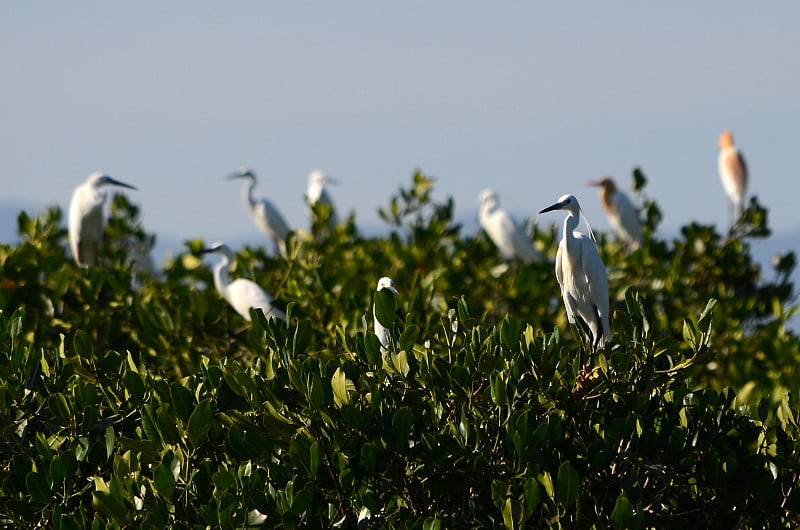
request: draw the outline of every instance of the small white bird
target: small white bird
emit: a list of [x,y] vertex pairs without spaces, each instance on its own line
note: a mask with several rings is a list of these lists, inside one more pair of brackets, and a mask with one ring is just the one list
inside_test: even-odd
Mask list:
[[314,170],[309,174],[308,185],[306,193],[306,204],[308,208],[309,217],[313,220],[314,217],[312,207],[318,203],[324,205],[330,208],[329,226],[334,226],[338,224],[338,220],[332,199],[325,188],[326,184],[337,184],[337,181],[328,176],[322,170]]
[[543,258],[542,254],[534,247],[532,242],[507,211],[499,207],[499,197],[495,192],[489,189],[483,189],[479,195],[479,218],[481,226],[496,246],[502,258],[506,260],[518,259],[524,262],[541,262]]
[[278,318],[285,319],[285,313],[271,305],[272,299],[268,293],[254,282],[248,279],[240,278],[231,281],[228,274],[229,268],[233,260],[233,254],[230,248],[223,243],[217,242],[200,252],[205,253],[215,253],[221,255],[222,259],[214,268],[214,280],[215,286],[220,295],[247,321],[251,320],[249,312],[249,308],[261,308],[267,318],[271,316]]
[[85,182],[76,187],[72,195],[69,210],[69,217],[68,234],[71,251],[74,259],[79,266],[86,267],[96,264],[104,227],[103,208],[108,194],[103,187],[111,185],[137,190],[134,186],[118,181],[100,172],[96,172],[89,175]]
[[[375,305],[373,302],[373,312],[374,332],[378,339],[381,345],[381,352],[384,353],[389,350],[390,330],[379,322],[375,309]],[[376,291],[381,291],[385,289],[396,295],[400,295],[398,291],[395,287],[392,279],[388,277],[383,277],[378,280]]]
[[633,249],[637,248],[641,245],[642,237],[642,226],[638,211],[625,193],[618,189],[614,181],[609,177],[603,177],[597,180],[591,181],[587,185],[600,187],[600,198],[607,215],[610,225],[624,245]]
[[577,230],[581,210],[577,199],[572,195],[564,195],[554,204],[544,209],[539,213],[544,213],[557,210],[566,210],[568,214],[563,225],[563,235],[557,252],[555,271],[566,309],[569,322],[575,324],[577,315],[585,322],[591,333],[593,346],[602,348],[612,338],[609,322],[609,303],[607,277],[605,268],[598,253],[595,243],[588,237]]
[[253,194],[256,183],[256,178],[254,172],[248,169],[242,168],[237,172],[230,175],[228,179],[244,179],[245,181],[242,191],[243,202],[248,210],[252,219],[259,229],[269,237],[275,245],[276,251],[283,255],[286,255],[286,240],[290,230],[285,220],[273,203],[266,198],[256,199]]
[[735,216],[741,215],[743,207],[748,179],[748,172],[744,157],[734,143],[733,136],[730,131],[726,130],[721,133],[718,143],[720,150],[718,162],[719,174],[726,194],[729,200],[729,211],[730,225],[734,226]]

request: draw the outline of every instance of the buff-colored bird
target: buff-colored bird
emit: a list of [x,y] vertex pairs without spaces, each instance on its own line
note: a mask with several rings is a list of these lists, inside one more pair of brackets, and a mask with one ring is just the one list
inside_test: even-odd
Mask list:
[[642,239],[642,226],[638,211],[626,194],[617,187],[613,179],[609,177],[603,177],[597,180],[588,182],[590,186],[600,187],[600,198],[607,215],[609,223],[619,239],[628,247],[634,249],[640,246]]
[[748,176],[747,166],[741,152],[734,143],[733,135],[730,131],[726,130],[721,133],[718,143],[720,150],[718,164],[721,181],[729,200],[729,215],[730,225],[733,226],[736,218],[741,215],[745,198]]

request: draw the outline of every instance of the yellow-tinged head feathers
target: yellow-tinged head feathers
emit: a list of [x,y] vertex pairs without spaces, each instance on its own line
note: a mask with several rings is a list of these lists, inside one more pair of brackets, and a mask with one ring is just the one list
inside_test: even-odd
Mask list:
[[720,135],[718,142],[719,147],[722,149],[730,147],[734,145],[733,134],[728,130],[724,130]]
[[617,191],[617,187],[613,179],[607,176],[605,176],[595,180],[587,182],[589,186],[601,187],[605,189],[609,194],[611,194]]

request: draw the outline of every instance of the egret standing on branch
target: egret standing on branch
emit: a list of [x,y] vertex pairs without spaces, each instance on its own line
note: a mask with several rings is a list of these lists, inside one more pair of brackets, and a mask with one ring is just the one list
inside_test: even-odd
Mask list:
[[499,207],[499,197],[495,192],[489,189],[485,189],[479,193],[479,215],[480,225],[494,243],[503,259],[508,260],[518,259],[524,262],[541,262],[543,258],[542,254],[534,247],[532,242],[521,228],[507,212]]
[[618,189],[614,181],[608,176],[587,183],[591,186],[601,187],[600,198],[607,215],[610,225],[624,245],[634,249],[640,246],[642,239],[642,227],[638,211],[625,193]]
[[71,251],[74,259],[79,266],[86,267],[96,264],[104,228],[103,209],[107,197],[107,193],[104,187],[112,185],[137,190],[134,186],[118,181],[100,172],[90,174],[85,182],[75,188],[72,195],[69,210],[69,221],[68,232]]
[[254,282],[248,279],[240,278],[231,281],[228,274],[229,269],[233,259],[233,254],[230,247],[218,241],[200,252],[205,253],[215,253],[221,255],[222,259],[214,268],[214,280],[215,286],[220,295],[247,321],[251,320],[249,308],[261,308],[267,319],[271,316],[286,319],[285,313],[271,306],[272,299],[268,293]]
[[[385,353],[389,349],[390,330],[380,322],[376,311],[376,304],[373,302],[373,312],[374,332],[378,339],[381,346],[381,352]],[[387,277],[383,277],[378,280],[376,291],[379,292],[385,289],[395,295],[399,295],[399,293],[395,287],[391,278]]]
[[329,177],[322,170],[314,170],[309,175],[308,185],[306,193],[306,203],[309,209],[309,214],[313,224],[314,216],[313,207],[317,204],[324,205],[330,209],[330,215],[327,223],[331,227],[337,225],[338,221],[333,202],[329,194],[325,188],[326,184],[337,184],[335,180]]
[[555,270],[570,324],[576,324],[577,316],[589,327],[593,346],[602,348],[610,340],[611,334],[609,322],[609,301],[606,271],[593,240],[577,230],[581,211],[578,201],[573,195],[564,195],[554,204],[544,209],[539,213],[544,213],[557,210],[566,210],[568,214],[563,224],[563,234],[557,253]]
[[277,252],[286,255],[286,239],[289,233],[288,225],[276,207],[267,198],[256,199],[253,194],[256,183],[255,173],[250,170],[242,168],[237,172],[230,175],[228,179],[244,179],[245,183],[242,189],[242,199],[257,227],[270,238],[274,244]]
[[741,216],[746,191],[748,176],[747,167],[743,156],[734,143],[733,136],[730,131],[726,130],[721,133],[718,143],[720,150],[718,162],[719,174],[725,191],[729,199],[729,212],[730,226],[734,227],[736,216]]

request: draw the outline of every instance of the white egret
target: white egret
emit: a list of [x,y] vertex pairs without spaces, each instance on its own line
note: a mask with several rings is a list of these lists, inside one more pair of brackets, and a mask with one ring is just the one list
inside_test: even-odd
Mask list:
[[638,211],[626,194],[618,189],[614,180],[609,177],[604,177],[587,183],[591,186],[600,187],[600,198],[607,215],[610,225],[624,245],[630,248],[638,248],[642,240],[642,226]]
[[309,216],[313,219],[313,206],[318,203],[326,206],[330,208],[329,227],[338,224],[338,220],[332,199],[325,188],[326,184],[336,184],[337,181],[328,176],[321,170],[314,170],[309,174],[308,185],[306,193],[306,203],[308,207]]
[[[380,342],[381,348],[381,352],[387,352],[389,347],[390,330],[380,323],[375,309],[375,305],[373,302],[373,312],[374,332]],[[383,277],[378,280],[376,291],[387,290],[395,295],[399,294],[398,290],[395,287],[392,279],[388,277]]]
[[532,242],[523,230],[505,210],[499,207],[499,197],[493,190],[485,189],[479,193],[479,216],[480,224],[497,248],[502,258],[506,260],[518,259],[524,262],[541,262],[543,258],[542,254],[534,247]]
[[253,220],[260,230],[266,234],[273,242],[278,253],[286,255],[286,240],[290,230],[285,220],[273,203],[266,198],[256,199],[253,194],[256,183],[256,178],[254,172],[248,169],[242,168],[237,172],[230,175],[229,179],[245,179],[242,191],[243,201]]
[[250,322],[249,308],[261,308],[266,317],[274,316],[285,320],[286,316],[284,312],[272,306],[272,298],[267,292],[254,282],[248,279],[240,278],[231,281],[228,274],[229,269],[233,259],[233,252],[225,243],[217,242],[200,252],[205,253],[216,253],[223,257],[214,268],[214,280],[215,286],[220,295],[243,317]]
[[611,337],[609,321],[609,301],[606,271],[593,240],[577,230],[581,210],[577,199],[572,195],[564,195],[554,204],[544,209],[539,213],[544,213],[557,210],[566,210],[568,214],[563,224],[563,235],[557,252],[555,269],[556,277],[560,287],[569,322],[576,325],[576,317],[580,317],[589,328],[592,336],[592,344],[597,347],[604,347]]
[[729,213],[730,225],[733,226],[735,218],[734,216],[741,215],[745,196],[748,178],[748,171],[743,155],[734,143],[733,136],[730,131],[726,130],[721,133],[718,142],[720,150],[718,162],[719,174],[725,191],[730,201]]
[[137,190],[134,186],[118,181],[107,175],[100,172],[93,172],[81,185],[77,186],[73,192],[70,203],[68,233],[71,251],[77,264],[82,267],[87,267],[93,265],[97,262],[98,252],[104,229],[103,207],[107,197],[107,193],[104,187],[112,185]]

